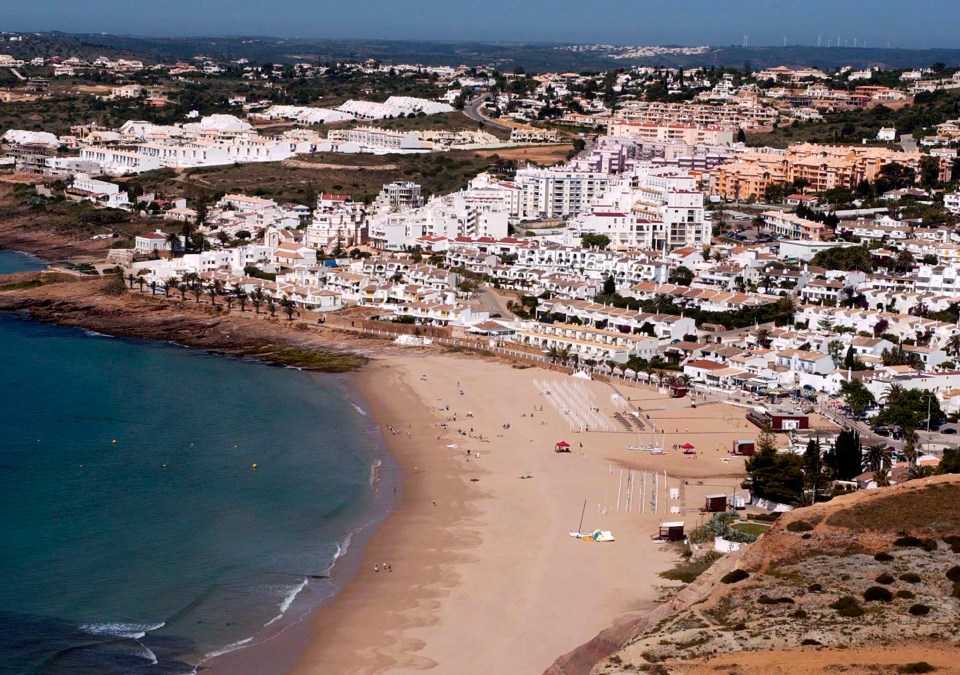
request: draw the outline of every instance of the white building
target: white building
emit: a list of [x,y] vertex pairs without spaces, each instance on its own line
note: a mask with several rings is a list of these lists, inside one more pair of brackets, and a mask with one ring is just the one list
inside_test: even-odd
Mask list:
[[85,173],[77,173],[68,189],[68,193],[108,208],[129,209],[130,204],[127,192],[114,183],[94,179]]

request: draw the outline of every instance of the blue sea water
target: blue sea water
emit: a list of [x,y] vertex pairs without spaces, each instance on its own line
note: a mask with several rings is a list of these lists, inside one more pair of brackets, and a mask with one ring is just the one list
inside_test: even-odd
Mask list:
[[[0,626],[0,673],[187,673],[206,656],[255,642],[295,621],[336,590],[327,576],[353,534],[381,519],[389,505],[397,469],[379,445],[379,433],[342,377],[322,376],[219,357],[162,343],[116,339],[0,313]],[[0,251],[0,274],[39,264],[23,256]]]

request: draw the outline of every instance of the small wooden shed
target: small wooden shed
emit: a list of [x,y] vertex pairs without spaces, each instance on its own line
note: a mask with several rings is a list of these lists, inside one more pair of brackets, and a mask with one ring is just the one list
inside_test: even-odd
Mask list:
[[716,494],[712,495],[707,495],[705,499],[705,505],[704,510],[708,512],[723,512],[727,510],[727,496],[724,494]]
[[682,541],[685,536],[684,529],[685,521],[673,521],[671,522],[661,522],[659,526],[659,539],[669,541]]

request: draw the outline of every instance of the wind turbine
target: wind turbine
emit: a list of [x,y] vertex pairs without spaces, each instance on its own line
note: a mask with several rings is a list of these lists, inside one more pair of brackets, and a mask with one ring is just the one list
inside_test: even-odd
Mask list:
[[821,39],[822,35],[820,34],[818,34],[818,38],[817,45],[818,49],[821,45]]

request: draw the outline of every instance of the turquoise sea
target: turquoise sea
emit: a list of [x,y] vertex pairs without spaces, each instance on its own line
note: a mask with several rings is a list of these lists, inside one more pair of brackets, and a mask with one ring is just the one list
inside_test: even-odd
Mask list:
[[[298,620],[335,592],[338,576],[326,578],[355,535],[373,528],[392,504],[398,472],[347,379],[227,359],[163,343],[110,338],[75,329],[42,324],[14,314],[0,313],[0,606],[0,673],[187,673],[210,655],[256,643]],[[0,273],[39,267],[38,260],[0,250]]]

